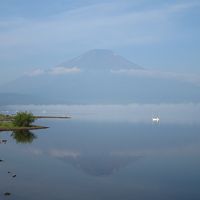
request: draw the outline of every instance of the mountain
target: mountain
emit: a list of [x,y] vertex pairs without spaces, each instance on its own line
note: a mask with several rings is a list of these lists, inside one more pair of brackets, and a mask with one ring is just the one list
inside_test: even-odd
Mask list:
[[46,104],[114,104],[137,103],[166,103],[195,102],[199,102],[200,100],[199,86],[191,81],[191,77],[174,75],[169,73],[160,73],[145,69],[134,63],[118,55],[115,55],[111,50],[91,50],[78,57],[62,63],[48,70],[38,69],[25,76],[7,84],[0,88],[0,93],[15,93],[25,94],[33,98],[26,98],[22,96],[21,102],[14,97],[9,104],[25,103]]
[[58,156],[54,156],[61,160],[65,163],[72,165],[75,168],[84,172],[89,175],[93,176],[102,177],[109,176],[115,173],[121,169],[122,168],[126,167],[132,163],[136,162],[142,157],[138,156],[130,156],[110,155],[100,155],[102,156],[96,155],[80,155],[75,157],[73,156],[64,156],[60,157]]
[[34,103],[39,103],[39,101],[37,102],[37,98],[34,96],[26,94],[14,93],[0,93],[0,105],[18,104],[26,104],[27,102],[32,103],[30,102]]
[[140,66],[126,59],[125,58],[114,53],[113,51],[104,49],[94,49],[96,50],[91,50],[87,52],[82,55],[72,59],[66,62],[64,62],[58,65],[59,68],[59,66],[66,67],[77,67],[83,70],[117,70],[125,68],[126,69],[143,69]]

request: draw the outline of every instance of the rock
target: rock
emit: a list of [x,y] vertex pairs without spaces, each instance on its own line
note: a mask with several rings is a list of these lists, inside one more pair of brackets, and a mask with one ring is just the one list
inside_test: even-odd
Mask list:
[[4,195],[6,196],[10,196],[12,194],[9,192],[5,192]]

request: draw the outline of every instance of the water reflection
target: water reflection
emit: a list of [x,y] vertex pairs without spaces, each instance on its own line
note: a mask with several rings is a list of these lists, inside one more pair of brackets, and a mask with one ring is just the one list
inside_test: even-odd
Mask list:
[[15,140],[16,140],[17,143],[24,143],[24,144],[28,143],[32,143],[34,139],[36,139],[37,138],[35,134],[28,130],[16,130],[12,132],[11,137]]
[[[32,200],[39,199],[58,200],[73,199],[94,199],[117,200],[122,199],[129,200],[134,198],[142,200],[153,199],[157,200],[163,199],[191,199],[191,194],[195,194],[193,199],[199,199],[200,195],[199,189],[200,147],[200,126],[176,125],[163,125],[162,123],[158,126],[141,124],[125,123],[107,123],[84,122],[76,120],[42,120],[41,125],[47,123],[51,127],[44,132],[47,134],[42,134],[44,130],[38,130],[32,133],[40,136],[30,145],[17,145],[9,140],[10,132],[2,132],[0,135],[1,139],[8,140],[7,145],[0,145],[0,162],[0,172],[1,176],[0,183],[0,199],[10,198],[18,200],[23,200],[28,199]],[[13,139],[21,139],[24,135],[26,140],[34,134],[12,133]],[[4,192],[10,192],[12,196],[8,197],[2,196]]]
[[133,155],[115,155],[108,152],[103,154],[91,154],[93,155],[79,153],[70,151],[61,151],[58,150],[50,152],[51,156],[55,157],[65,162],[66,163],[71,165],[77,169],[78,169],[89,175],[94,176],[108,176],[113,174],[118,171],[122,168],[126,167],[134,162],[135,162],[141,158],[141,156]]
[[7,142],[8,141],[4,139],[0,139],[0,144],[6,144]]
[[107,176],[111,175],[116,172],[132,163],[133,162],[138,160],[140,158],[138,157],[130,157],[110,156],[106,155],[108,156],[81,156],[76,159],[71,158],[67,158],[63,159],[64,161],[69,163],[73,166],[78,169],[80,169],[86,173],[93,176]]

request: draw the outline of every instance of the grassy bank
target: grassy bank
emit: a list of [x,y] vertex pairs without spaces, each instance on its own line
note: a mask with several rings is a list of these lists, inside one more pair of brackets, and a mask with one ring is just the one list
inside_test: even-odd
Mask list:
[[48,127],[33,125],[23,126],[19,126],[14,123],[15,116],[11,115],[8,115],[0,114],[0,131],[7,131],[22,130],[27,130],[42,129],[48,128]]
[[0,124],[0,128],[3,128],[1,127],[6,128],[13,128],[16,126],[10,121],[1,121]]
[[48,127],[33,125],[32,124],[35,120],[40,119],[68,119],[72,117],[66,116],[35,116],[31,113],[25,112],[20,112],[15,115],[10,115],[0,114],[0,131],[7,131],[22,130],[26,130],[43,129],[48,128]]
[[0,122],[3,121],[10,121],[14,119],[14,116],[12,115],[8,115],[0,114]]
[[11,122],[0,122],[0,131],[7,131],[22,130],[28,130],[41,129],[45,129],[49,127],[41,126],[33,125],[26,127],[22,127],[16,126]]

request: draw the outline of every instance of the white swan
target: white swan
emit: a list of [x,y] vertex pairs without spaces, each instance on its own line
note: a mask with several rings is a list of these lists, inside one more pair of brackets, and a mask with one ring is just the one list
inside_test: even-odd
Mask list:
[[159,123],[160,121],[159,117],[152,117],[152,122],[154,122]]

